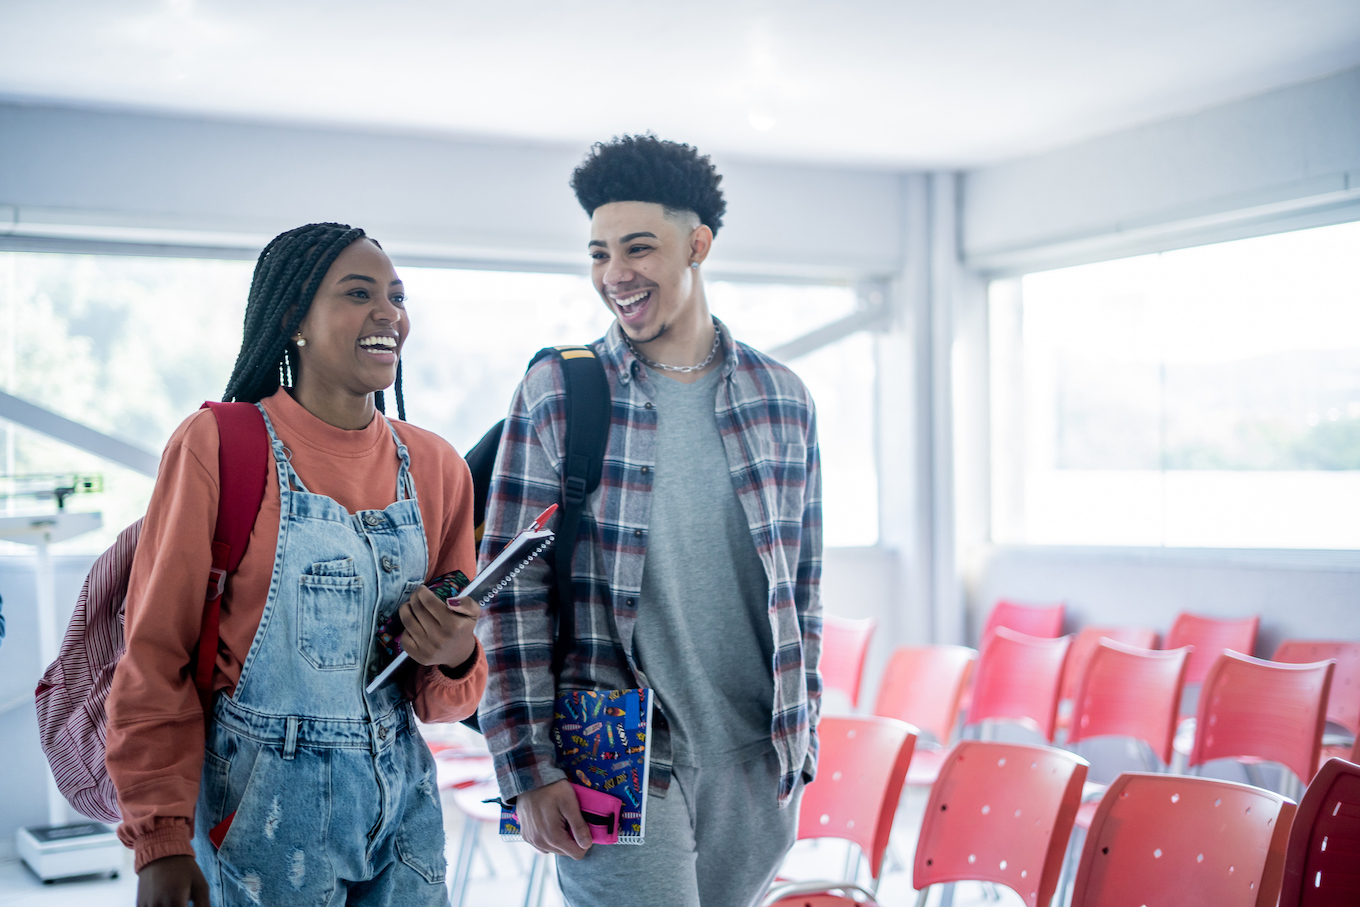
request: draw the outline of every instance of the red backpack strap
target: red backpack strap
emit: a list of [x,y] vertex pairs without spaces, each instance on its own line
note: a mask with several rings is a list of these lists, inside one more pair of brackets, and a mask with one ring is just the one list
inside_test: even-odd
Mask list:
[[203,407],[211,409],[217,421],[219,433],[219,504],[212,548],[213,558],[205,601],[194,679],[206,709],[210,700],[212,679],[218,647],[221,601],[228,575],[236,570],[246,549],[259,511],[266,487],[271,445],[261,412],[253,403],[204,402]]

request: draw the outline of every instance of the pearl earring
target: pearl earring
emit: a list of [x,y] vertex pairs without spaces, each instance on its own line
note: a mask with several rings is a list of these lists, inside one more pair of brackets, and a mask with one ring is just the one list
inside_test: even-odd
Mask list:
[[304,347],[307,342],[300,334],[295,337],[295,342],[296,346],[300,347]]

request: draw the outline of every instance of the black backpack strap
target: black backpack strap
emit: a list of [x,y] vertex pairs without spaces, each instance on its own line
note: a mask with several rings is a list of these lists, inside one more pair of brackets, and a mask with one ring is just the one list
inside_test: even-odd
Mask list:
[[464,457],[472,477],[474,493],[473,518],[474,526],[474,543],[479,548],[483,537],[485,526],[485,515],[491,481],[493,476],[495,462],[505,423],[503,418],[491,428]]
[[599,486],[608,439],[612,407],[611,396],[603,365],[589,346],[565,346],[541,351],[534,359],[553,354],[561,361],[566,401],[565,455],[562,468],[562,511],[553,551],[554,570],[556,579],[557,629],[553,652],[552,670],[555,677],[560,676],[568,651],[575,636],[575,619],[572,568],[575,548],[587,498]]

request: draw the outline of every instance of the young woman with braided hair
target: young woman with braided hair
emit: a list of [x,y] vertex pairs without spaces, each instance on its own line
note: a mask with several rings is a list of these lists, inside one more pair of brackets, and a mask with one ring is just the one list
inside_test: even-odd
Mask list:
[[[456,721],[474,713],[486,683],[486,662],[472,632],[479,609],[463,598],[451,609],[422,583],[452,570],[475,573],[471,477],[461,457],[440,437],[383,415],[383,391],[393,385],[401,412],[400,351],[411,327],[401,283],[385,253],[359,229],[337,224],[313,224],[279,235],[262,252],[253,277],[240,353],[224,397],[259,406],[270,436],[272,467],[249,545],[224,594],[210,716],[205,719],[189,668],[198,639],[219,494],[217,422],[203,410],[183,422],[166,447],[134,561],[125,603],[127,651],[118,664],[108,704],[108,765],[124,816],[118,834],[136,853],[140,905],[446,904],[443,824],[433,762],[414,721]],[[365,695],[373,626],[398,612],[405,627],[402,646],[416,664],[398,680]]]

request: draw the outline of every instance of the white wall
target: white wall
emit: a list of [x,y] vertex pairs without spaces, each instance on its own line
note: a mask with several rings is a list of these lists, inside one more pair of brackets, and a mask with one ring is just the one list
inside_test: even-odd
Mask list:
[[1202,112],[1158,122],[1042,154],[972,171],[965,179],[962,244],[969,266],[996,273],[1011,273],[1354,219],[1360,210],[1360,67],[1323,79],[1289,87]]
[[[328,219],[361,225],[402,258],[583,267],[587,222],[567,183],[587,148],[360,132],[8,103],[0,105],[0,238],[58,236],[119,241],[216,245],[252,256],[269,237],[299,224]],[[729,213],[710,270],[854,278],[897,271],[901,247],[896,174],[885,171],[770,164],[715,157],[729,201]]]

